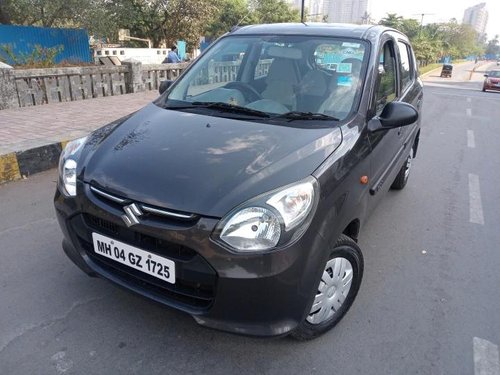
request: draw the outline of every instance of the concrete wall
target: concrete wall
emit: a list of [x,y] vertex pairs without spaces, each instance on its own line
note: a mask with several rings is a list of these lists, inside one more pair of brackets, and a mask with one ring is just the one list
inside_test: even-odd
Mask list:
[[144,65],[136,61],[130,60],[122,62],[122,66],[99,66],[19,70],[0,68],[0,110],[2,109],[40,105],[51,103],[81,100],[132,93],[149,90],[157,90],[161,81],[168,79],[172,80],[176,79],[189,63]]

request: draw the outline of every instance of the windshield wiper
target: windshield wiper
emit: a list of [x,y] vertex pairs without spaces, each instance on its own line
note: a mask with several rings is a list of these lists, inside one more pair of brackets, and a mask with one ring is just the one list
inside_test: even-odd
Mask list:
[[296,111],[292,111],[273,117],[273,119],[279,118],[288,119],[291,121],[296,120],[320,120],[339,121],[339,119],[335,117],[320,113],[304,112]]
[[173,106],[167,106],[164,108],[173,110],[180,109],[203,108],[210,108],[220,110],[226,112],[245,114],[255,116],[257,117],[270,118],[270,115],[264,112],[248,108],[242,106],[234,105],[222,102],[193,102],[189,105]]

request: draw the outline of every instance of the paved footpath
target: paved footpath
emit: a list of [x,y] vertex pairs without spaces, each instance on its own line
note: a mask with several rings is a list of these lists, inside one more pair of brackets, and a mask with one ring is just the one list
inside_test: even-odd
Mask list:
[[0,183],[23,178],[35,173],[55,167],[62,148],[67,141],[83,136],[105,124],[124,116],[143,107],[158,96],[157,90],[140,93],[78,101],[44,105],[0,111]]
[[157,91],[149,91],[143,93],[131,94],[86,100],[52,104],[14,109],[0,111],[0,155],[22,151],[52,143],[70,140],[84,135],[105,124],[139,109],[158,96]]

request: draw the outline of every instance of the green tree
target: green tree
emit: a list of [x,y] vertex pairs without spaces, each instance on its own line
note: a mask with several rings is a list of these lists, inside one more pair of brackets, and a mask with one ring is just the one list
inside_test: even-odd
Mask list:
[[441,56],[442,44],[440,40],[435,38],[430,37],[428,33],[426,33],[425,30],[412,40],[414,51],[416,58],[422,65],[426,65],[430,63],[436,62]]
[[211,38],[216,38],[231,30],[232,27],[239,25],[246,25],[252,22],[252,12],[246,0],[219,0],[215,2],[217,10],[214,17],[205,30],[205,35]]
[[472,55],[479,55],[483,53],[484,48],[484,44],[471,26],[459,24],[455,18],[446,23],[438,23],[421,26],[417,20],[411,19],[406,19],[391,12],[378,23],[399,30],[408,36],[413,45],[416,57],[420,63],[425,65],[429,63],[436,62],[445,56],[450,56],[455,59],[462,58]]
[[439,24],[439,37],[442,41],[443,49],[442,54],[456,58],[461,58],[478,53],[479,44],[477,32],[469,25],[458,24],[457,20],[452,20],[447,23]]
[[217,9],[215,16],[206,29],[207,36],[213,37],[217,37],[229,31],[233,26],[253,24],[272,23],[300,22],[300,12],[292,7],[283,0],[251,0],[250,4],[247,0],[216,0],[214,3]]
[[9,0],[0,0],[0,24],[11,24],[10,9],[11,5],[11,1]]
[[395,13],[387,13],[386,17],[380,20],[379,24],[382,25],[399,30],[401,29],[403,21],[403,17],[399,16]]
[[207,24],[212,20],[217,10],[213,1],[209,0],[109,0],[108,8],[112,14],[116,15],[117,19],[117,25],[121,28],[125,28],[130,30],[131,35],[138,37],[151,39],[154,46],[159,46],[163,40],[172,45],[176,40],[185,40],[190,48],[194,48],[198,46],[200,36],[202,36]]
[[250,5],[254,11],[251,19],[253,23],[263,24],[268,23],[300,22],[300,12],[296,9],[291,7],[288,3],[283,0],[254,0]]
[[408,38],[412,39],[416,37],[420,33],[421,29],[420,23],[417,20],[413,19],[402,19],[400,23],[400,28],[399,30],[409,37]]
[[61,26],[71,24],[78,12],[82,11],[91,4],[85,0],[4,0],[3,11],[7,14],[12,23],[27,25],[34,25],[48,27]]
[[0,23],[34,26],[55,27],[72,27],[85,28],[92,34],[96,33],[102,35],[112,30],[116,29],[113,16],[106,9],[106,1],[98,0],[0,0]]
[[488,41],[485,52],[486,54],[491,55],[500,56],[500,48],[499,35],[495,35],[495,36],[492,40]]

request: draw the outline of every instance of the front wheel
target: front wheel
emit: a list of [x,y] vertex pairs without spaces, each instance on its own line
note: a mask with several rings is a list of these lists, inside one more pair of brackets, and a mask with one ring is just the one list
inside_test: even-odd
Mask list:
[[318,286],[312,306],[308,315],[305,319],[291,335],[298,340],[307,340],[312,339],[332,329],[342,318],[347,312],[351,306],[358,292],[362,280],[364,263],[362,253],[358,245],[350,238],[344,235],[341,235],[330,252],[329,258],[322,272],[322,276]]
[[406,161],[399,172],[390,188],[396,190],[401,190],[406,186],[409,176],[411,170],[412,162],[412,158],[413,150],[411,150],[409,155]]

